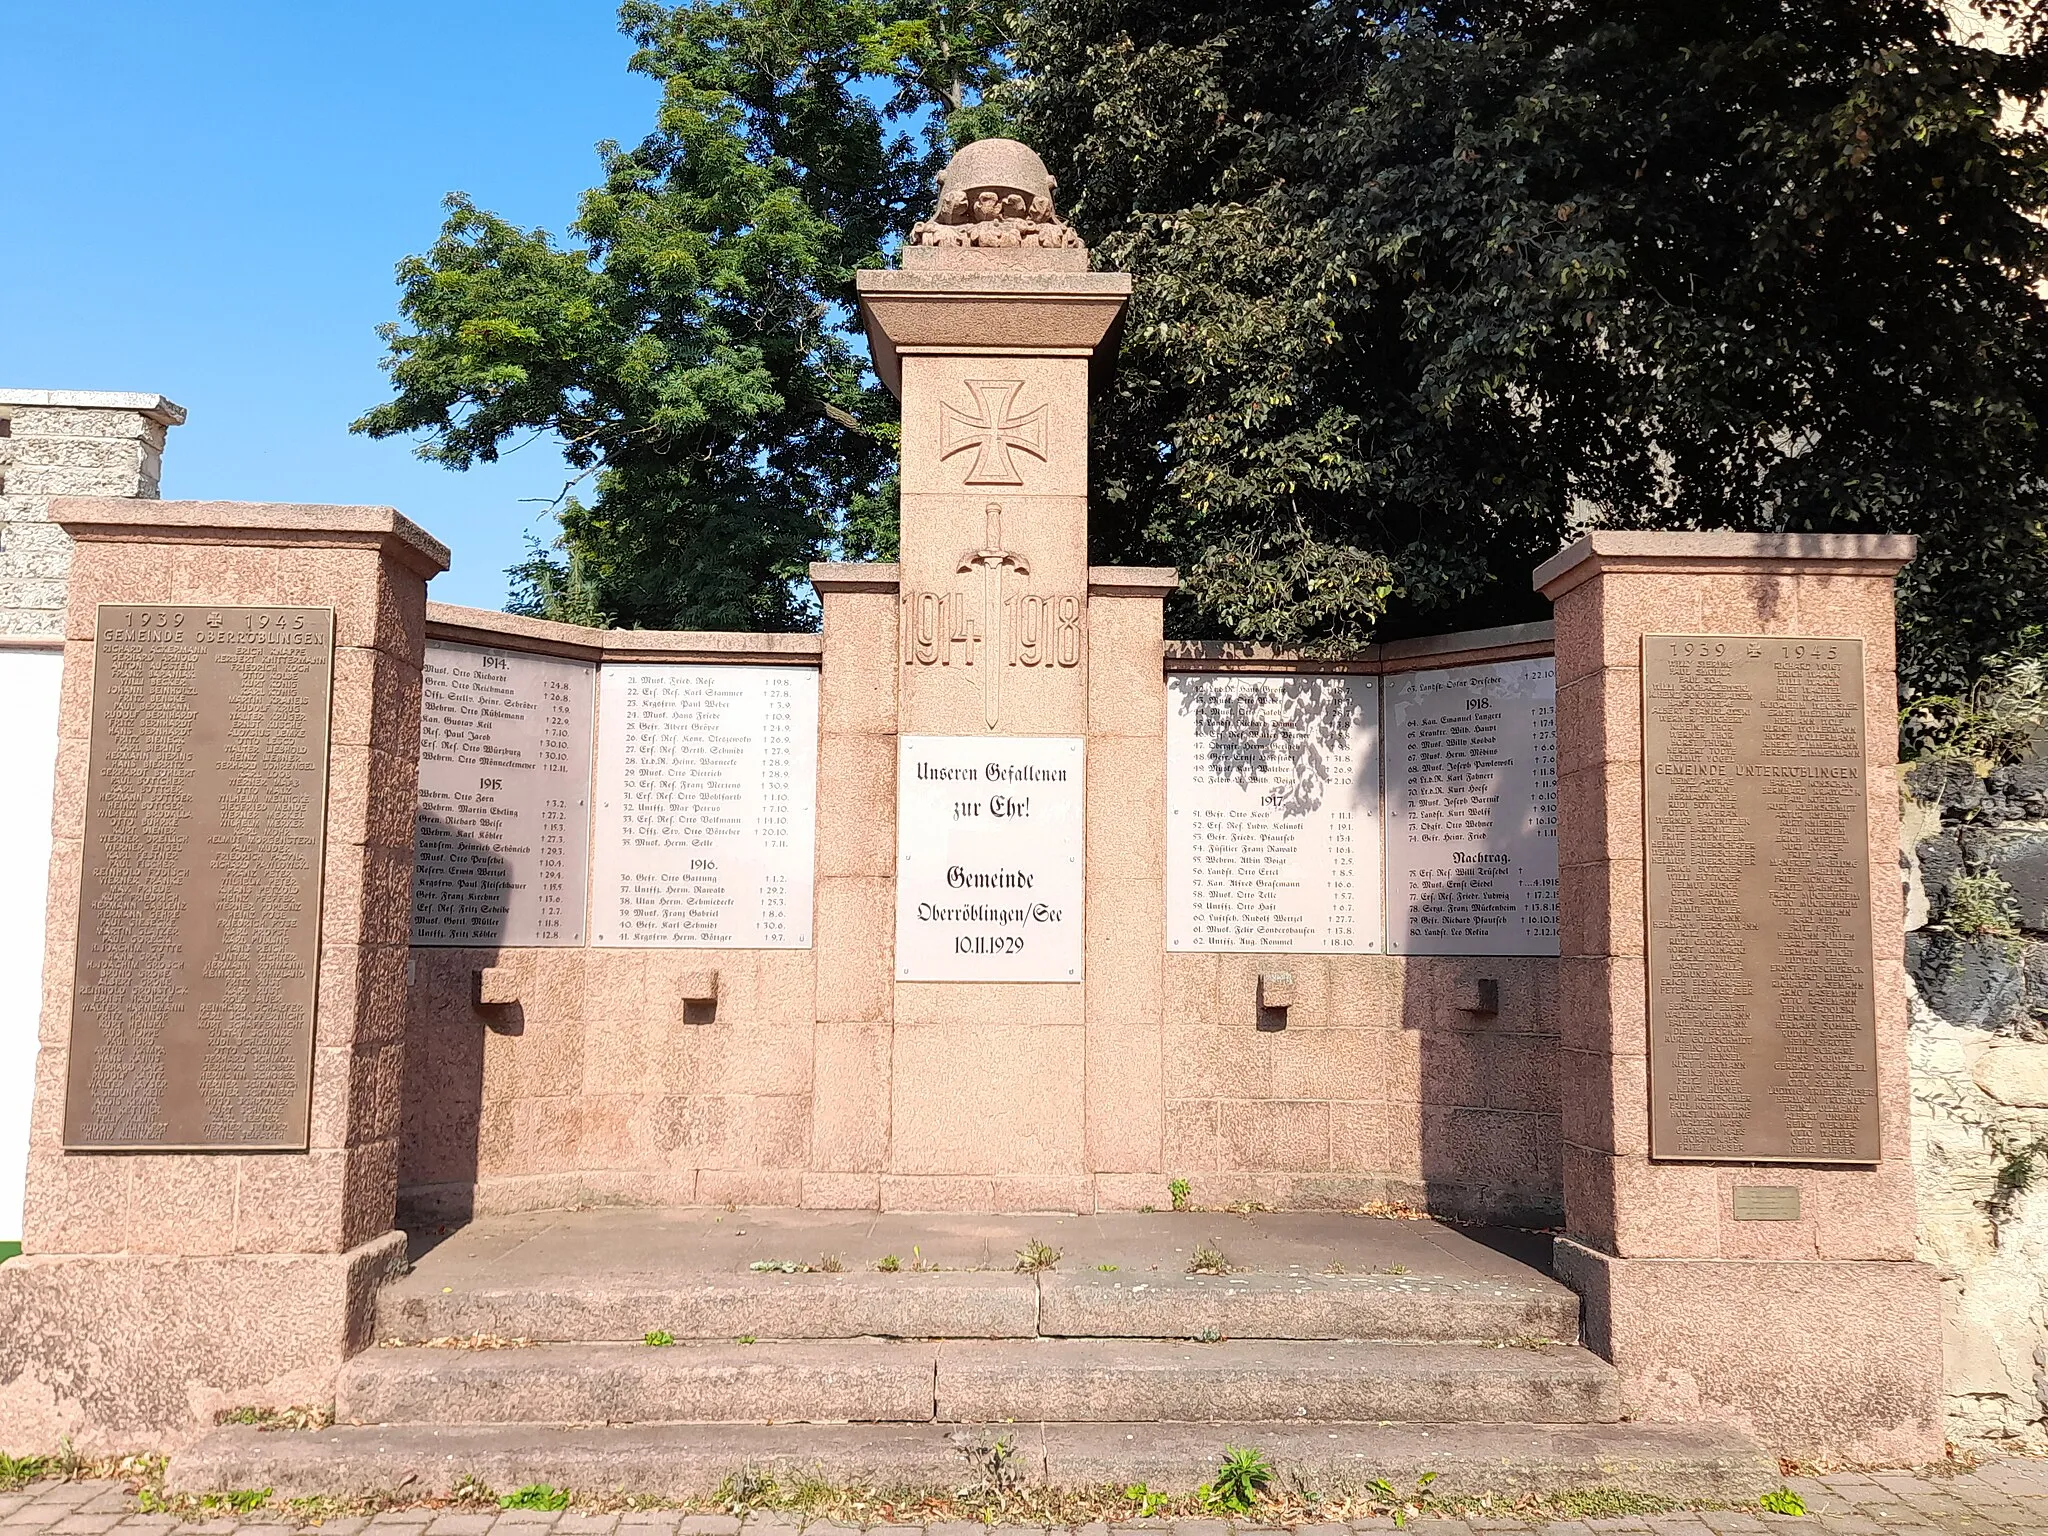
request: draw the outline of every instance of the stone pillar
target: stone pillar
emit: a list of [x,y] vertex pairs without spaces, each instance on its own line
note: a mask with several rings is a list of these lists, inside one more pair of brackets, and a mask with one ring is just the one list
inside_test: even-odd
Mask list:
[[[1905,536],[1592,533],[1538,568],[1534,582],[1556,606],[1563,1122],[1567,1230],[1556,1249],[1556,1272],[1584,1297],[1587,1341],[1621,1369],[1627,1410],[1644,1420],[1716,1420],[1746,1428],[1777,1454],[1893,1463],[1931,1460],[1942,1451],[1940,1299],[1936,1273],[1916,1262],[1897,834],[1894,579],[1914,550]],[[1868,870],[1875,968],[1879,1161],[1869,1166],[1657,1161],[1651,1157],[1645,882],[1642,637],[1646,634],[1853,636],[1864,643],[1864,778],[1869,791]],[[1758,1184],[1798,1190],[1796,1220],[1737,1220],[1735,1189]]]
[[156,394],[89,391],[0,389],[0,635],[63,637],[65,579],[71,560],[71,542],[49,515],[52,496],[157,498],[166,431],[186,421],[185,409]]
[[877,1208],[890,1137],[898,679],[898,579],[893,564],[813,564],[809,575],[822,604],[825,651],[821,662],[814,943],[816,996],[811,1158],[803,1180],[803,1204],[815,1208]]
[[1086,942],[1086,1131],[1088,1166],[1094,1177],[1097,1210],[1159,1206],[1165,1185],[1163,1061],[1166,869],[1160,818],[1166,795],[1163,605],[1178,577],[1169,569],[1094,567],[1089,572],[1089,642],[1095,661],[1089,672],[1088,895]]
[[[374,1291],[405,1259],[394,1221],[426,579],[448,565],[444,547],[387,508],[72,499],[56,502],[52,515],[77,544],[70,582],[41,1034],[25,1214],[25,1256],[0,1268],[0,1445],[46,1449],[65,1434],[81,1449],[126,1449],[139,1442],[176,1445],[227,1407],[321,1402],[342,1360],[370,1342]],[[64,1131],[75,953],[78,944],[97,605],[104,603],[331,607],[335,618],[308,1148],[302,1152],[67,1152]]]
[[[964,147],[942,179],[938,219],[914,228],[900,270],[858,273],[861,310],[880,378],[902,399],[900,606],[895,730],[911,736],[1081,738],[1086,744],[1088,912],[1100,906],[1094,863],[1099,777],[1121,771],[1115,754],[1098,763],[1091,657],[1127,638],[1100,639],[1093,630],[1087,530],[1088,387],[1111,366],[1130,277],[1089,271],[1086,251],[1053,213],[1045,167],[1022,144],[992,139]],[[1087,1096],[1096,947],[1088,945],[1079,983],[894,982],[890,1149],[880,1188],[884,1208],[1092,1209]],[[1163,934],[1132,929],[1131,946],[1161,944]],[[1119,888],[1130,882],[1128,861],[1111,864]],[[1163,705],[1133,728],[1154,731]]]

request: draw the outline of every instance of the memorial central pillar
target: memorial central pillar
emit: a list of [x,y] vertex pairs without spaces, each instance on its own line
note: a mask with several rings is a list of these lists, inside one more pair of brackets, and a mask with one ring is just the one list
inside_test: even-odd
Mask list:
[[[893,1208],[1093,1208],[1087,1108],[1088,994],[1106,960],[1088,942],[1090,815],[1098,806],[1091,738],[1103,701],[1090,691],[1093,660],[1087,518],[1088,388],[1111,367],[1130,278],[1089,271],[1086,250],[1052,210],[1053,184],[1033,152],[1009,140],[966,145],[942,177],[937,218],[914,228],[899,270],[859,273],[860,302],[879,376],[902,400],[900,585],[894,646],[897,803],[889,1140],[880,1203]],[[1160,706],[1138,699],[1142,730],[1160,739]],[[1160,934],[1133,932],[1134,953],[1158,950]],[[1171,575],[1145,589],[1155,611]],[[1148,669],[1159,671],[1155,617]]]
[[1891,1464],[1932,1460],[1942,1451],[1940,1300],[1936,1273],[1916,1262],[1897,813],[1893,580],[1914,551],[1911,539],[1885,536],[1601,533],[1580,540],[1534,573],[1556,616],[1563,1162],[1567,1217],[1555,1269],[1584,1298],[1586,1340],[1621,1369],[1627,1409],[1642,1420],[1730,1422],[1785,1454]]

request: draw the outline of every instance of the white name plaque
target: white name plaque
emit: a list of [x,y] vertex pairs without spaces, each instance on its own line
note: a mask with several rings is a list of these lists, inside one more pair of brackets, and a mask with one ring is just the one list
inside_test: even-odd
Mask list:
[[594,667],[588,663],[471,646],[430,643],[425,652],[411,942],[425,946],[576,947],[584,943]]
[[1079,982],[1083,975],[1084,807],[1084,749],[1078,737],[899,737],[896,975],[902,981]]
[[1379,710],[1376,679],[1350,675],[1176,674],[1167,679],[1167,933],[1169,950],[1371,953],[1381,950]]
[[1552,955],[1558,953],[1554,661],[1541,658],[1395,675],[1386,680],[1389,950],[1397,954]]
[[600,682],[592,893],[592,944],[605,947],[806,948],[811,944],[818,737],[818,674],[815,669],[725,665],[607,664]]

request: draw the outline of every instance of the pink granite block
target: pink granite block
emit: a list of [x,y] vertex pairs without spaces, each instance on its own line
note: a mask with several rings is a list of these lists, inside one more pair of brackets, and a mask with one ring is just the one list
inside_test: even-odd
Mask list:
[[1280,1101],[1224,1101],[1219,1105],[1218,1120],[1224,1169],[1243,1172],[1326,1171],[1331,1167],[1329,1104],[1318,1102]]
[[1799,595],[1804,579],[1791,573],[1781,575],[1753,572],[1742,574],[1718,575],[1708,581],[1701,603],[1701,632],[1713,634],[1787,634],[1800,632]]
[[1088,601],[1089,649],[1089,696],[1088,729],[1091,736],[1162,737],[1165,724],[1166,695],[1161,664],[1163,653],[1163,604],[1159,597],[1117,598],[1096,595]]
[[385,651],[337,645],[333,656],[332,703],[329,740],[336,745],[369,745],[409,759],[416,767],[421,695],[421,672]]
[[1565,1048],[1617,1055],[1641,1055],[1647,1051],[1647,987],[1645,963],[1640,957],[1566,956],[1557,962],[1560,1039]]
[[1094,1210],[1101,1212],[1118,1212],[1157,1211],[1170,1209],[1171,1197],[1168,1178],[1163,1172],[1123,1173],[1101,1172],[1093,1177]]
[[1873,1168],[1808,1170],[1801,1181],[1808,1192],[1805,1201],[1815,1251],[1820,1258],[1858,1260],[1907,1260],[1916,1255],[1916,1218],[1913,1162],[1909,1156],[1891,1157]]
[[907,1174],[969,1173],[1077,1175],[1085,1171],[1085,1031],[1077,1026],[991,1023],[974,1029],[898,1022],[893,1035],[891,1172]]
[[1185,1175],[1216,1170],[1223,1166],[1222,1144],[1218,1128],[1219,1106],[1215,1100],[1167,1100],[1165,1108],[1162,1160],[1168,1174]]
[[732,1208],[795,1208],[802,1204],[805,1175],[795,1171],[754,1168],[730,1169],[703,1168],[696,1176],[694,1203]]
[[1092,1171],[1156,1171],[1161,1165],[1164,1108],[1161,1033],[1156,1026],[1141,1024],[1091,1025],[1086,1032],[1086,1166]]
[[1569,849],[1575,864],[1594,864],[1617,860],[1640,860],[1645,856],[1641,770],[1638,765],[1610,763],[1559,776],[1557,811],[1561,849]]
[[1561,1155],[1568,1230],[1576,1240],[1627,1257],[1712,1258],[1720,1255],[1718,1178],[1714,1167],[1694,1164],[1652,1163],[1643,1157],[1605,1153],[1566,1143]]
[[1403,1013],[1410,962],[1390,955],[1327,957],[1328,978],[1327,1021],[1331,1027],[1386,1029],[1399,1026]]
[[1219,995],[1220,957],[1213,954],[1191,953],[1170,953],[1165,956],[1162,971],[1164,991],[1164,1017],[1171,1023],[1213,1022],[1221,1018]]
[[1276,1098],[1375,1101],[1383,1096],[1387,1070],[1388,1038],[1385,1031],[1299,1027],[1290,1022],[1286,1029],[1266,1035],[1271,1095]]
[[1094,1190],[1092,1177],[1022,1174],[995,1177],[991,1182],[989,1209],[998,1212],[1033,1213],[1075,1213],[1093,1210]]
[[1229,1098],[1260,1099],[1270,1097],[1274,1093],[1272,1073],[1273,1047],[1271,1039],[1250,1027],[1168,1023],[1161,1037],[1162,1083],[1167,1097],[1191,1099]]
[[729,1095],[696,1097],[690,1101],[689,1146],[700,1167],[733,1170],[801,1170],[807,1165],[811,1136],[811,1102],[808,1095],[773,1096]]
[[882,1022],[819,1022],[815,1027],[815,1071],[810,1168],[833,1173],[874,1173],[883,1166],[889,1139],[890,1107],[891,1027]]
[[1555,1189],[1560,1184],[1555,1117],[1464,1107],[1442,1107],[1424,1104],[1421,1114],[1421,1162],[1423,1175],[1428,1182],[1455,1185]]
[[893,987],[894,880],[881,877],[820,878],[816,884],[816,1018],[839,1020],[885,1020],[892,1016]]
[[507,1171],[521,1174],[570,1169],[578,1166],[578,1143],[581,1122],[577,1098],[566,1094],[546,1097],[522,1097],[511,1100],[513,1141]]
[[[352,1244],[346,1241],[350,1228],[368,1222],[353,1222],[348,1208],[350,1161],[362,1154],[362,1149],[331,1149],[286,1158],[273,1156],[239,1158],[232,1161],[237,1178],[233,1201],[234,1218],[226,1236],[234,1251],[245,1254],[339,1252]],[[387,1207],[380,1232],[391,1227],[391,1212]],[[394,1157],[392,1195],[395,1201],[395,1161]]]
[[1560,866],[1560,946],[1562,955],[1642,955],[1645,950],[1643,859],[1639,858]]
[[816,873],[821,876],[893,877],[896,856],[896,776],[898,749],[894,735],[837,733],[820,737]]
[[53,837],[60,839],[81,839],[84,834],[84,811],[89,762],[89,743],[85,738],[60,738],[58,742],[50,826]]
[[806,1171],[802,1176],[800,1202],[804,1209],[846,1209],[879,1210],[881,1206],[880,1175],[876,1173]]
[[31,1253],[112,1253],[127,1248],[137,1158],[103,1154],[67,1154],[48,1144],[34,1146],[29,1153],[22,1244]]
[[898,674],[902,669],[898,655],[898,602],[894,592],[880,593],[828,593],[823,600],[825,653],[820,680],[820,732],[894,735],[897,723]]
[[1941,1284],[1931,1267],[1909,1263],[1682,1261],[1619,1258],[1560,1240],[1555,1261],[1557,1274],[1585,1298],[1587,1343],[1614,1363],[1621,1376],[1625,1412],[1645,1422],[1726,1424],[1754,1436],[1770,1455],[1880,1465],[1918,1465],[1938,1458],[1943,1450]]
[[1641,675],[1639,665],[1605,668],[1560,686],[1557,697],[1557,772],[1562,776],[1607,764],[1637,762],[1641,755]]
[[1647,1058],[1641,1055],[1615,1056],[1593,1051],[1563,1050],[1559,1067],[1562,1135],[1568,1143],[1594,1151],[1648,1156],[1648,1111]]
[[[1338,1172],[1383,1173],[1398,1163],[1419,1171],[1419,1116],[1415,1107],[1381,1102],[1349,1102],[1330,1105],[1331,1167]],[[1407,1149],[1406,1158],[1396,1158],[1397,1144]]]

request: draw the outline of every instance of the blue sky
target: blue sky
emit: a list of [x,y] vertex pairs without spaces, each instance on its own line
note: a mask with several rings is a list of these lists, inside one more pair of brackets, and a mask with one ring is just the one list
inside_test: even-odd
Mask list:
[[350,436],[346,423],[388,394],[373,327],[395,316],[395,261],[430,244],[452,189],[520,223],[562,230],[597,171],[596,142],[637,140],[651,123],[657,88],[624,70],[630,51],[605,0],[359,0],[285,4],[196,0],[177,6],[109,0],[97,5],[10,5],[0,26],[7,123],[0,200],[0,387],[155,390],[185,405],[191,418],[168,439],[166,497],[391,504],[451,545],[456,563],[432,588],[439,600],[499,607],[526,532],[550,532],[532,498],[553,498],[567,473],[545,441],[463,474],[416,461],[409,442]]

